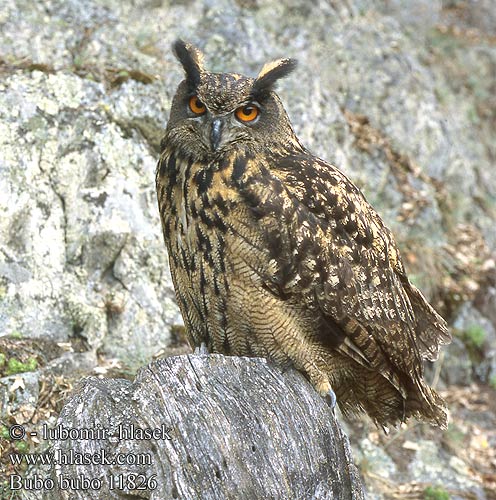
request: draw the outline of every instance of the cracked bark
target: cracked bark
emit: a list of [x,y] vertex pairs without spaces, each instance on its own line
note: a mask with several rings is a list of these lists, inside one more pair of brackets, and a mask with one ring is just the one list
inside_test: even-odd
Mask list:
[[[182,355],[159,360],[143,368],[134,380],[88,378],[83,380],[62,411],[58,423],[66,428],[105,429],[109,434],[101,440],[59,439],[54,441],[53,448],[56,453],[87,453],[93,455],[104,450],[108,456],[120,453],[134,460],[141,456],[149,457],[150,465],[60,465],[52,469],[52,479],[59,485],[62,477],[98,479],[100,487],[96,489],[57,489],[46,493],[51,500],[144,498],[149,499],[261,499],[364,499],[362,485],[352,458],[348,441],[331,410],[300,373],[293,370],[282,371],[262,359],[229,357],[218,355]],[[131,423],[137,429],[168,429],[156,439],[118,439],[119,424],[130,430]],[[122,488],[109,489],[109,477],[122,478]],[[138,483],[142,476],[144,489],[132,488],[131,479]]]

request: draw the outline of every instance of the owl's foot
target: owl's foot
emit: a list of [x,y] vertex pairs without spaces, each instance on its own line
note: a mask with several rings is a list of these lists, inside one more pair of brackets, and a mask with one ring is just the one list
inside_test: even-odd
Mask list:
[[209,352],[207,346],[205,342],[201,342],[200,346],[195,347],[194,352],[195,355],[205,355],[209,354]]

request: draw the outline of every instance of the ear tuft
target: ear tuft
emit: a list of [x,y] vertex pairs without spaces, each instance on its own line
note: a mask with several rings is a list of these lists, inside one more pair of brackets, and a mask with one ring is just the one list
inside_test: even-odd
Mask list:
[[182,65],[186,74],[186,79],[191,88],[193,89],[197,87],[200,81],[201,74],[204,70],[203,65],[203,54],[198,48],[189,43],[187,43],[180,39],[177,39],[173,45],[173,51],[176,57]]
[[252,88],[252,94],[254,97],[262,95],[270,91],[278,80],[285,77],[295,69],[297,65],[297,61],[293,59],[280,59],[265,64],[256,79]]

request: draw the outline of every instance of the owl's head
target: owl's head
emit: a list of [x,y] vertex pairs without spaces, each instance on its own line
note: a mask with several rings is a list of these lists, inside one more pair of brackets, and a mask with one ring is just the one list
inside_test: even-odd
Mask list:
[[169,121],[167,125],[164,146],[168,144],[185,156],[195,160],[210,160],[239,148],[256,151],[264,148],[275,152],[297,141],[286,112],[279,98],[273,89],[277,80],[289,74],[296,67],[296,61],[289,59],[282,59],[265,64],[256,79],[232,73],[214,73],[206,71],[203,65],[203,53],[192,45],[179,40],[174,43],[173,51],[185,70],[185,79],[181,82],[173,99]]

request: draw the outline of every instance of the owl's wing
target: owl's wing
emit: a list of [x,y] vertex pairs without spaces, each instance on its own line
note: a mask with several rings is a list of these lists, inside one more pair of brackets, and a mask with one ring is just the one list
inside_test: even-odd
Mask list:
[[378,366],[384,361],[406,373],[422,374],[421,358],[432,360],[437,358],[440,345],[451,341],[445,322],[427,302],[419,290],[408,280],[393,236],[363,195],[344,174],[331,165],[309,154],[284,157],[274,165],[259,168],[259,177],[239,182],[240,191],[259,223],[259,227],[268,250],[271,264],[262,277],[267,288],[283,299],[290,297],[300,300],[322,318],[322,339],[364,365]]

